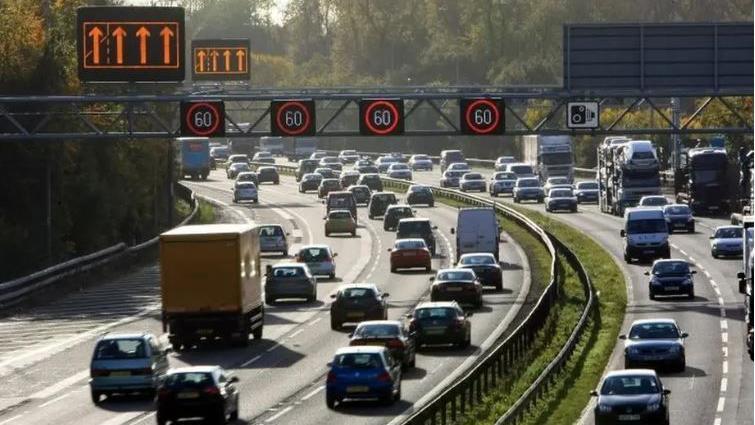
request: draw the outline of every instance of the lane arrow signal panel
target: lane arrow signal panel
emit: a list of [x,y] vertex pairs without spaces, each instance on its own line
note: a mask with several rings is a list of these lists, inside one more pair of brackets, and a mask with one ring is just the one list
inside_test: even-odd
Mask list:
[[192,63],[192,79],[196,81],[204,80],[227,81],[247,81],[250,77],[250,41],[246,39],[199,39],[191,41]]
[[83,81],[182,81],[185,76],[184,51],[184,8],[168,7],[81,7],[77,11],[79,78]]

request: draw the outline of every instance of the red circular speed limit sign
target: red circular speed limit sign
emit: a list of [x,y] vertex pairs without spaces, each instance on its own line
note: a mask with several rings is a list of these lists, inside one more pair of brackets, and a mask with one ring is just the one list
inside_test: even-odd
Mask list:
[[275,136],[315,136],[315,105],[313,100],[275,100],[271,102],[271,133]]
[[225,134],[224,120],[225,122],[224,105],[223,101],[202,101],[198,102],[181,102],[181,136],[214,137],[223,137]]
[[503,132],[504,128],[504,121],[503,116],[504,108],[500,99],[481,98],[473,99],[464,98],[460,102],[460,118],[461,130],[463,134],[482,135],[498,134]]
[[360,112],[360,134],[365,135],[378,135],[382,136],[403,134],[404,130],[403,115],[404,110],[402,101],[398,99],[362,99],[359,104]]

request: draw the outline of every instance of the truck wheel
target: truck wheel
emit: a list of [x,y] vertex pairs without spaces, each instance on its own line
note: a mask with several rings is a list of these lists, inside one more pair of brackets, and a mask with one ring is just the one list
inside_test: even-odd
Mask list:
[[263,333],[263,325],[260,325],[260,326],[256,328],[252,331],[252,335],[255,340],[259,340],[262,339]]
[[203,173],[201,176],[202,180],[207,180],[208,175],[206,174],[208,173]]
[[334,330],[340,330],[342,325],[333,318],[331,316],[331,329]]
[[265,299],[265,303],[269,305],[273,305],[275,300],[274,298],[266,296]]
[[231,336],[231,345],[235,347],[247,347],[249,343],[249,334],[248,330],[243,330],[245,331],[241,331],[239,336],[235,337]]
[[624,259],[627,264],[631,264],[631,258],[628,254],[624,254]]

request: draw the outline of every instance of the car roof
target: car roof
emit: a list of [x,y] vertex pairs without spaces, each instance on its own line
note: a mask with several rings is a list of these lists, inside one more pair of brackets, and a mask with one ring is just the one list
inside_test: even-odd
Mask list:
[[341,175],[341,177],[349,175],[360,175],[360,173],[358,171],[354,170],[345,170]]
[[424,239],[420,238],[400,238],[402,239],[397,239],[395,240],[395,244],[397,244],[401,242],[422,242],[423,244],[425,243]]
[[328,245],[324,244],[308,244],[310,245],[305,245],[301,246],[300,251],[306,249],[318,248],[319,249],[326,249],[330,250],[330,248]]
[[417,217],[413,217],[411,218],[404,218],[399,220],[399,223],[406,222],[430,222],[430,220],[429,218]]
[[346,189],[349,190],[357,189],[364,190],[369,190],[369,187],[365,185],[351,185]]
[[333,209],[327,214],[330,215],[343,214],[347,214],[351,215],[351,213],[349,210],[345,209]]
[[657,373],[651,369],[626,369],[622,370],[618,370],[612,371],[607,373],[604,379],[620,376],[648,376],[657,377]]
[[277,171],[277,168],[273,166],[260,166],[259,168],[258,166],[258,171],[264,171],[262,170],[269,171]]
[[387,209],[392,209],[407,208],[411,208],[411,206],[406,204],[394,204],[388,206]]
[[104,340],[108,340],[129,339],[144,339],[147,337],[152,336],[152,334],[145,332],[126,332],[122,333],[108,333],[104,335],[99,339]]
[[349,346],[337,349],[335,355],[352,354],[377,354],[386,352],[388,350],[383,346]]
[[639,325],[657,323],[665,323],[672,324],[676,325],[677,323],[674,319],[670,318],[656,318],[652,319],[642,319],[633,321],[631,325],[630,324],[630,328]]
[[255,183],[250,181],[241,181],[240,183],[239,181],[237,187],[248,187],[253,186],[251,187],[256,187]]
[[367,320],[369,321],[364,321],[360,322],[357,326],[357,328],[367,325],[395,325],[401,327],[402,325],[401,321],[395,320]]
[[456,272],[473,273],[470,269],[466,268],[459,268],[453,267],[455,268],[447,268],[438,270],[437,274],[443,273],[446,272]]
[[169,374],[190,373],[213,373],[220,370],[222,367],[215,365],[200,365],[198,366],[191,366],[175,368],[171,368],[167,373]]
[[376,291],[380,292],[380,290],[376,284],[372,283],[351,283],[347,284],[343,284],[338,287],[337,290],[340,291],[347,289],[357,288],[365,288],[372,289]]
[[491,253],[468,253],[461,255],[460,260],[464,258],[473,257],[477,257],[481,256],[488,257],[493,257],[494,259],[494,255]]
[[423,308],[459,308],[458,302],[453,301],[436,301],[434,302],[422,302],[418,304],[415,308],[415,310]]
[[245,172],[241,172],[237,175],[237,179],[239,176],[246,175],[256,175],[256,172],[252,171],[243,171]]
[[285,267],[292,268],[290,267],[297,268],[302,268],[306,267],[306,263],[288,262],[278,262],[280,263],[273,264],[272,267],[275,268],[281,268]]
[[261,224],[257,227],[276,227],[282,229],[283,229],[283,226],[279,224],[271,223],[263,223],[265,224]]
[[659,218],[663,217],[663,210],[658,206],[652,206],[648,207],[643,207],[627,208],[625,211],[625,216],[633,216],[633,219],[648,219]]
[[668,199],[664,196],[666,195],[645,195],[640,198],[640,202],[641,201],[644,199],[662,198],[666,200]]

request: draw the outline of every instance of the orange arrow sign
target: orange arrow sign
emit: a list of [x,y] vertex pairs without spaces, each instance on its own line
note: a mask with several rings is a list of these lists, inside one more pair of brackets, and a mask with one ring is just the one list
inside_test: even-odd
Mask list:
[[95,26],[88,34],[91,38],[92,36],[93,44],[92,48],[93,62],[95,64],[100,64],[100,42],[101,38],[104,34],[100,28]]
[[171,55],[170,54],[170,39],[174,36],[174,32],[168,27],[166,26],[161,30],[160,34],[163,38],[163,54],[164,52],[163,59],[165,64],[169,64]]
[[119,26],[112,33],[116,40],[116,61],[119,65],[123,63],[123,39],[127,33],[123,28]]
[[225,61],[225,71],[230,71],[230,61],[231,53],[229,50],[225,50],[223,54]]
[[244,61],[245,53],[243,49],[237,51],[236,54],[238,62],[238,71],[244,71],[244,66],[245,62]]
[[217,71],[217,60],[219,56],[219,53],[216,51],[214,50],[210,52],[210,55],[212,59],[212,70],[213,72]]
[[201,50],[197,52],[197,66],[198,72],[204,72],[205,70],[205,61],[206,55],[205,51]]
[[136,36],[140,39],[140,64],[147,64],[147,38],[150,37],[150,32],[143,26],[136,32]]

